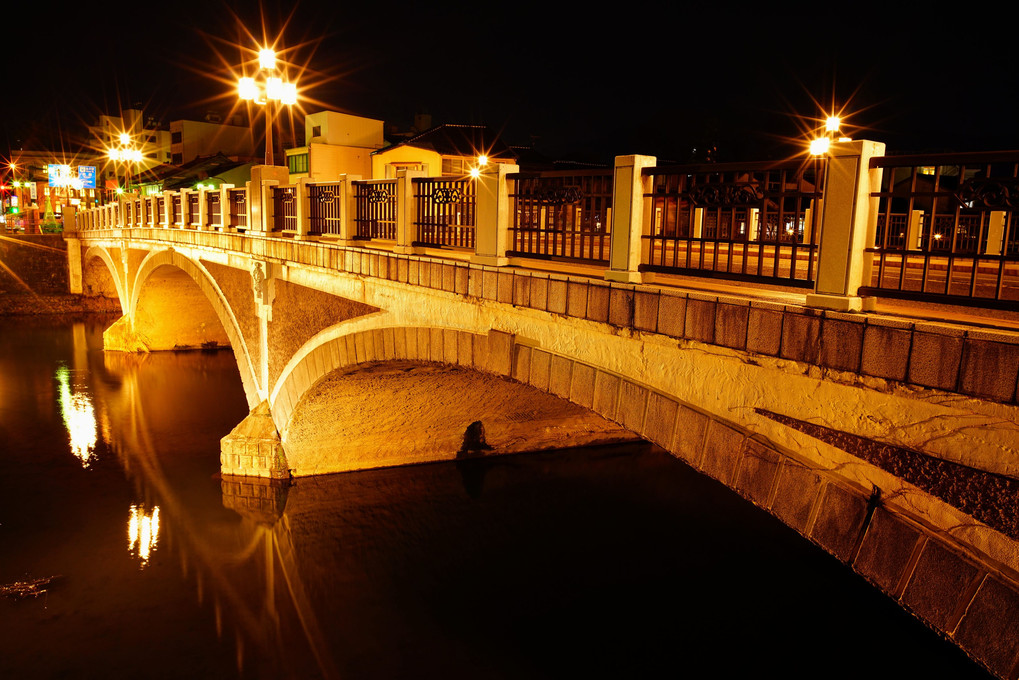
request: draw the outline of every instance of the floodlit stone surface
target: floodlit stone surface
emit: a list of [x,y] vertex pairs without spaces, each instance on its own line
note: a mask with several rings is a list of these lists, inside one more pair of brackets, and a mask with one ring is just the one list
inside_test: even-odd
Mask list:
[[349,372],[336,371],[318,382],[301,398],[283,438],[288,450],[296,452],[287,458],[295,476],[455,459],[464,447],[465,433],[474,421],[482,422],[488,448],[481,453],[491,455],[633,440],[633,434],[579,406],[506,379],[458,367],[404,362],[364,364]]

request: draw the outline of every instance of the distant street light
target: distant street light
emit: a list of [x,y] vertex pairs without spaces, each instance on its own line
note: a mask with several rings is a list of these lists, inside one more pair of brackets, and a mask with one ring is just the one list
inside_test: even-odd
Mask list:
[[128,133],[124,132],[119,135],[119,147],[113,147],[108,150],[108,156],[111,161],[124,163],[125,167],[125,186],[126,190],[130,191],[131,171],[131,163],[139,163],[144,159],[141,151],[133,146],[132,139]]
[[260,71],[264,73],[264,81],[258,81],[251,77],[241,77],[238,82],[238,94],[241,99],[253,102],[266,108],[266,132],[265,165],[273,166],[273,143],[272,139],[273,129],[273,102],[290,106],[297,102],[297,88],[296,83],[287,82],[275,74],[276,70],[276,54],[271,48],[264,48],[259,51],[259,63]]

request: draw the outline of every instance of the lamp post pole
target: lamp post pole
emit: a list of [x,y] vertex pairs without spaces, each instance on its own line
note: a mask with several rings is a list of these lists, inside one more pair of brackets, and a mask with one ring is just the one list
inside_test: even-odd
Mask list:
[[275,75],[276,69],[276,59],[275,52],[269,48],[259,50],[259,70],[265,72],[264,82],[257,82],[253,77],[241,77],[238,82],[238,94],[241,99],[248,100],[265,107],[266,115],[266,134],[265,165],[270,166],[274,165],[273,145],[274,107],[276,102],[290,106],[297,102],[297,94],[296,83],[290,83]]

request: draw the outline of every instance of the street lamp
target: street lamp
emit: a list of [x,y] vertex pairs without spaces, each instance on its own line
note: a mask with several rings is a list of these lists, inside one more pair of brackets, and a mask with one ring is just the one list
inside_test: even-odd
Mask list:
[[140,163],[143,158],[141,151],[133,146],[131,136],[125,132],[119,135],[119,147],[113,147],[108,150],[108,155],[109,159],[115,162],[122,162],[125,166],[125,183],[127,190],[130,190],[131,170],[130,163]]
[[296,83],[288,82],[276,74],[276,54],[271,48],[264,48],[259,51],[259,69],[260,73],[264,72],[264,78],[259,81],[252,77],[241,77],[238,82],[238,94],[241,99],[253,102],[266,108],[266,136],[265,165],[273,166],[273,144],[272,140],[273,120],[273,101],[289,106],[297,103],[297,90]]

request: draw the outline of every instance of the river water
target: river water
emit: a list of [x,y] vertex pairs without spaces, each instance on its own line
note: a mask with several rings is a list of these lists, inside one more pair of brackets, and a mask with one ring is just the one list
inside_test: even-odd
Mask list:
[[0,318],[0,585],[54,577],[36,597],[0,597],[0,678],[395,678],[728,677],[765,674],[788,678],[913,676],[987,678],[973,662],[830,557],[733,493],[655,448],[643,445],[563,451],[303,479],[286,488],[237,484],[218,476],[218,440],[246,415],[237,367],[230,352],[127,355],[102,352],[101,333],[109,319]]

